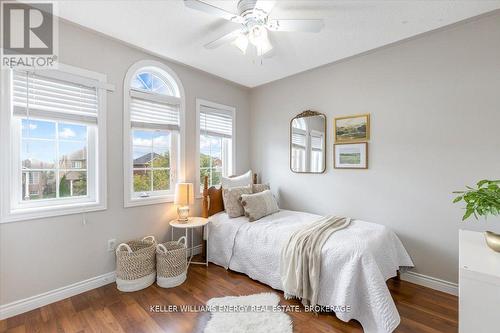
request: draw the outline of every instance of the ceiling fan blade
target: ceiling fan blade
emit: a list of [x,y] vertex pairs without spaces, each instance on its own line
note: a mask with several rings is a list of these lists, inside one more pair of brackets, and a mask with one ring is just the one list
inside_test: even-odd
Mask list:
[[317,32],[321,31],[324,26],[324,23],[322,19],[276,19],[274,20],[270,20],[268,24],[268,28],[273,31],[282,31],[289,32],[293,31],[310,32]]
[[240,23],[244,23],[244,18],[240,16],[226,11],[220,8],[198,0],[183,0],[186,7],[204,12],[208,14],[214,15],[232,22]]
[[276,1],[272,0],[258,0],[256,3],[254,8],[257,9],[261,10],[267,14],[268,14],[271,12],[275,5]]
[[230,42],[236,39],[242,32],[240,29],[231,32],[211,42],[204,45],[205,48],[210,49],[214,49],[222,45]]

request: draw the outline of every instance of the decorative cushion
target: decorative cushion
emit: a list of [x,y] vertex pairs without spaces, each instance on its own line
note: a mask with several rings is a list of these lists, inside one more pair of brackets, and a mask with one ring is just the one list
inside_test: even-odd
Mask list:
[[223,188],[222,190],[222,194],[224,205],[226,212],[230,218],[238,217],[244,215],[244,211],[242,206],[240,202],[240,199],[243,194],[252,194],[252,186],[241,186],[243,187]]
[[248,217],[250,222],[255,221],[265,216],[278,212],[279,208],[275,199],[271,191],[266,189],[265,191],[253,194],[242,194],[240,200],[243,207],[245,216]]
[[234,177],[229,178],[227,177],[222,177],[221,184],[222,189],[227,189],[237,187],[248,186],[252,185],[253,181],[252,177],[253,173],[250,169],[249,171],[242,175]]
[[252,191],[253,193],[257,193],[262,192],[266,190],[270,190],[270,185],[268,184],[253,184],[252,187]]

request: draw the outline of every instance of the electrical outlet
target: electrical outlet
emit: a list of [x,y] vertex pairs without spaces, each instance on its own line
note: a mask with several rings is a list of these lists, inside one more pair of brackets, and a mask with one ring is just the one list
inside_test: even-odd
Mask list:
[[110,252],[113,252],[115,250],[116,246],[116,239],[109,239],[108,242],[107,250]]

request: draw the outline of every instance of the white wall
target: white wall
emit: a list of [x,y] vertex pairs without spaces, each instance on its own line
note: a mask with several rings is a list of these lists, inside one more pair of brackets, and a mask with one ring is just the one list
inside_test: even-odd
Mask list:
[[[482,222],[460,223],[462,211],[459,205],[452,205],[452,192],[483,178],[500,178],[500,13],[492,16],[433,33],[341,62],[310,71],[253,89],[251,93],[252,125],[252,168],[261,173],[262,180],[278,190],[282,207],[324,214],[340,214],[386,225],[398,234],[414,260],[417,272],[453,282],[457,281],[458,257],[458,228],[490,229],[500,231],[500,219],[491,219],[489,224]],[[328,123],[327,154],[327,172],[321,175],[293,174],[289,168],[289,121],[295,115],[309,108],[326,114]],[[370,113],[372,122],[368,170],[333,170],[333,117],[360,113]]]
[[82,225],[82,215],[74,215],[10,223],[0,225],[0,304],[5,304],[106,273],[114,270],[114,252],[106,252],[107,240],[113,238],[123,241],[151,234],[163,240],[170,236],[168,221],[176,216],[175,209],[171,204],[155,205],[124,209],[123,204],[122,133],[123,81],[128,68],[137,61],[147,59],[163,61],[176,72],[183,84],[186,94],[187,113],[186,124],[187,180],[195,181],[195,98],[200,98],[236,107],[237,117],[237,135],[236,172],[243,172],[249,168],[249,93],[247,89],[192,68],[162,60],[138,50],[73,25],[61,22],[59,34],[60,62],[106,74],[109,82],[115,85],[116,91],[107,95],[108,150],[108,210],[87,214],[88,225]]

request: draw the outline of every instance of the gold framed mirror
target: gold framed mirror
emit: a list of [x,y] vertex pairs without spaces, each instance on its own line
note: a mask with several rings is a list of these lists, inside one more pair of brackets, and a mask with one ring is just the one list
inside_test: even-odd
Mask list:
[[292,172],[299,173],[324,173],[326,169],[326,128],[327,124],[325,115],[315,111],[307,110],[292,118],[290,122],[290,168]]

